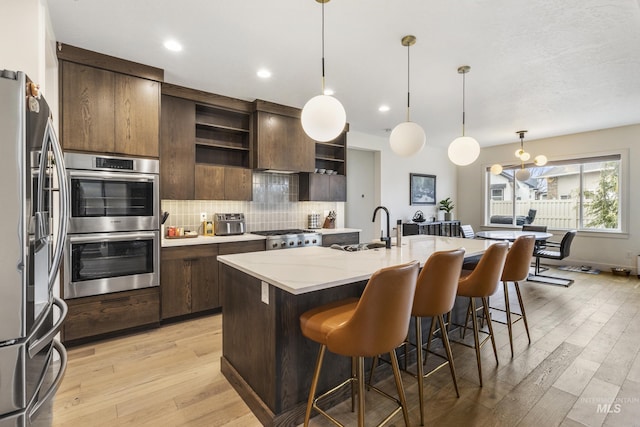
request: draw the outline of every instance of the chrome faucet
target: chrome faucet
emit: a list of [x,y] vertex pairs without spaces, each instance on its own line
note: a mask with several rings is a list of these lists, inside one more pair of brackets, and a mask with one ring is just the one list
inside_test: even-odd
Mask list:
[[381,209],[385,211],[386,213],[386,237],[385,237],[381,235],[380,241],[386,242],[385,243],[386,248],[391,248],[390,225],[390,219],[389,212],[387,208],[383,206],[379,206],[374,209],[372,222],[375,222],[377,212]]

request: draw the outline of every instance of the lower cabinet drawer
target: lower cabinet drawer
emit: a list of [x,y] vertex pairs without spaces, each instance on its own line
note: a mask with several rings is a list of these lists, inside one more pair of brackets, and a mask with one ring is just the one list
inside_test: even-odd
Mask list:
[[65,300],[70,310],[63,326],[63,340],[68,341],[100,335],[145,325],[158,324],[160,319],[159,287],[115,293],[91,297]]

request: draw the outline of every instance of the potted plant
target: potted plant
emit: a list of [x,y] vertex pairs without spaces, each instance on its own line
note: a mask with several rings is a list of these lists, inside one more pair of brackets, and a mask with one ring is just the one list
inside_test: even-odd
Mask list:
[[439,204],[439,210],[444,211],[445,213],[445,220],[448,221],[452,220],[452,213],[451,213],[454,208],[454,205],[449,196],[445,199],[440,201]]

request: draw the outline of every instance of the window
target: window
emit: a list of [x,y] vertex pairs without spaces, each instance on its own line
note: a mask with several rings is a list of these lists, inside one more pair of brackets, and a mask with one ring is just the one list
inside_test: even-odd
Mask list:
[[525,181],[515,180],[515,172],[520,166],[506,167],[500,175],[494,175],[487,170],[488,195],[487,218],[487,225],[503,224],[520,226],[527,224],[545,225],[553,229],[567,229],[621,231],[620,194],[620,175],[621,155],[611,155],[598,157],[551,162],[542,167],[528,167],[532,177]]

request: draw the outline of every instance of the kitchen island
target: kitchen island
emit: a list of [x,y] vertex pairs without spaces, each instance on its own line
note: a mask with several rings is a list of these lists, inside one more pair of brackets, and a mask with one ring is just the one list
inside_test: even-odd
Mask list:
[[[299,316],[308,309],[343,298],[360,296],[370,276],[381,268],[418,260],[422,266],[433,252],[465,247],[467,257],[481,254],[494,241],[432,236],[412,236],[404,238],[401,247],[373,249],[355,252],[347,252],[329,248],[315,247],[219,256],[223,306],[223,354],[220,369],[264,425],[296,425],[302,422],[315,359],[317,355],[317,344],[305,338],[300,331]],[[325,390],[349,376],[351,367],[348,359],[327,352],[318,390]]]

